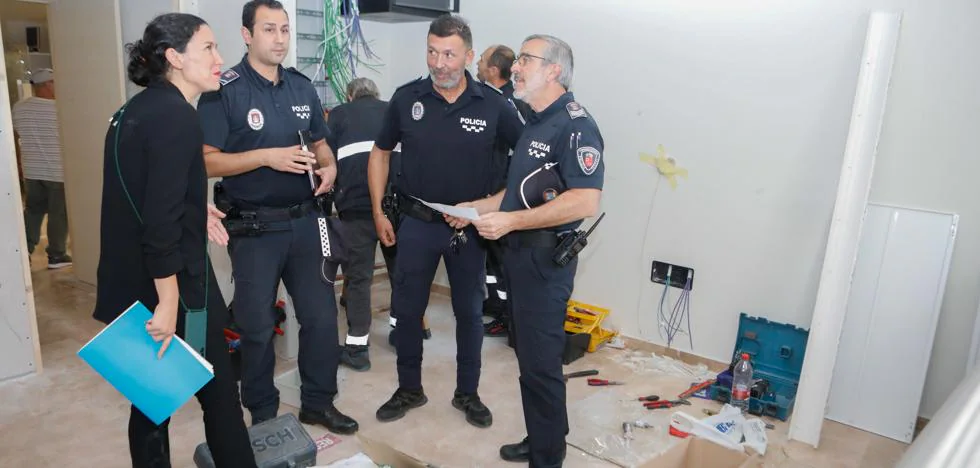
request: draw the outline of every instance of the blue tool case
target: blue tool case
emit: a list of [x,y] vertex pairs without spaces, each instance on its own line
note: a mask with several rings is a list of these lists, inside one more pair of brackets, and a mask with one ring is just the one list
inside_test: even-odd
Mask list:
[[732,369],[743,353],[749,354],[753,370],[754,383],[750,398],[749,413],[753,415],[773,417],[783,421],[787,420],[792,410],[801,373],[808,336],[808,331],[792,325],[775,322],[741,313],[732,363],[727,370],[718,375],[716,383],[711,386],[709,393],[711,399],[723,402],[730,401],[732,381]]

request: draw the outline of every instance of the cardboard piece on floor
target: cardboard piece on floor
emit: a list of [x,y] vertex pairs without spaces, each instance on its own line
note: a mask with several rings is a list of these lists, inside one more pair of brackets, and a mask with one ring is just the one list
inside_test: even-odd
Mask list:
[[362,447],[362,451],[377,465],[387,465],[399,468],[431,468],[435,465],[428,464],[395,449],[389,445],[382,442],[371,439],[358,433],[357,437]]
[[640,468],[698,468],[702,467],[723,468],[759,468],[763,466],[759,456],[732,450],[706,440],[695,438],[688,438],[675,445],[659,456],[643,464]]

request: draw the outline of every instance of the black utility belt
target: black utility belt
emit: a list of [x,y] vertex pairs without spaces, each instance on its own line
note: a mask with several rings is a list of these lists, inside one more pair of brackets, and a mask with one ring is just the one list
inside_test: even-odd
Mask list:
[[534,231],[519,231],[510,233],[501,239],[501,243],[507,247],[516,249],[527,248],[538,248],[550,250],[553,262],[560,267],[564,267],[574,259],[587,243],[587,234],[580,231],[569,231],[561,233],[547,230],[538,230]]
[[546,248],[553,249],[561,243],[561,238],[556,231],[542,230],[535,230],[531,231],[515,231],[508,234],[499,240],[502,245],[511,248],[517,249],[524,248]]
[[397,200],[399,212],[425,222],[444,221],[441,213],[425,205],[416,199],[399,193],[394,200]]
[[252,236],[267,232],[282,231],[292,229],[288,221],[305,217],[311,214],[322,212],[318,200],[310,200],[288,207],[271,207],[251,206],[243,204],[236,204],[236,208],[221,221],[230,236]]

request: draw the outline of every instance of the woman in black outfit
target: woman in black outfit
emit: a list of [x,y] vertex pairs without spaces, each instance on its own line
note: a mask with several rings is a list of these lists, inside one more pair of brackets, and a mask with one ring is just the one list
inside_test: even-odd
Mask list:
[[[146,87],[113,116],[105,141],[101,228],[101,245],[95,318],[108,324],[138,299],[154,312],[145,329],[161,345],[160,356],[168,350],[173,334],[183,337],[187,310],[207,310],[205,358],[213,365],[214,377],[196,394],[204,413],[206,439],[217,467],[244,468],[256,466],[246,429],[223,334],[228,314],[206,253],[208,238],[223,245],[228,238],[217,218],[221,213],[207,205],[207,178],[202,154],[203,138],[195,108],[191,105],[201,93],[218,89],[221,61],[211,29],[201,18],[186,14],[163,14],[148,24],[141,40],[129,45],[128,77],[135,84]],[[129,421],[130,449],[133,467],[170,467],[168,420],[158,427],[134,406]]]

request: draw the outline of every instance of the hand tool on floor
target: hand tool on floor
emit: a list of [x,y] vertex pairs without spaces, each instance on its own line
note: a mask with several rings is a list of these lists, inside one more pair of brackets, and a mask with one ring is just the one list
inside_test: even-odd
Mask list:
[[571,378],[583,377],[587,376],[598,375],[600,371],[593,369],[590,370],[580,371],[570,373],[563,376],[563,380],[566,382]]
[[685,399],[679,399],[677,400],[662,400],[651,402],[647,402],[642,405],[646,408],[650,409],[671,408],[675,406],[682,405],[691,405],[691,403]]
[[692,386],[687,390],[678,395],[678,399],[684,399],[688,398],[695,393],[703,389],[708,387],[716,382],[716,379],[711,379]]
[[588,379],[588,386],[598,386],[621,385],[625,385],[625,383],[617,381],[613,381],[602,379],[595,379],[592,378]]
[[633,438],[633,423],[629,422],[624,422],[622,426],[623,428],[623,436],[625,444],[628,448],[630,442]]
[[638,401],[650,402],[659,401],[660,397],[657,395],[650,395],[646,396],[638,397]]

